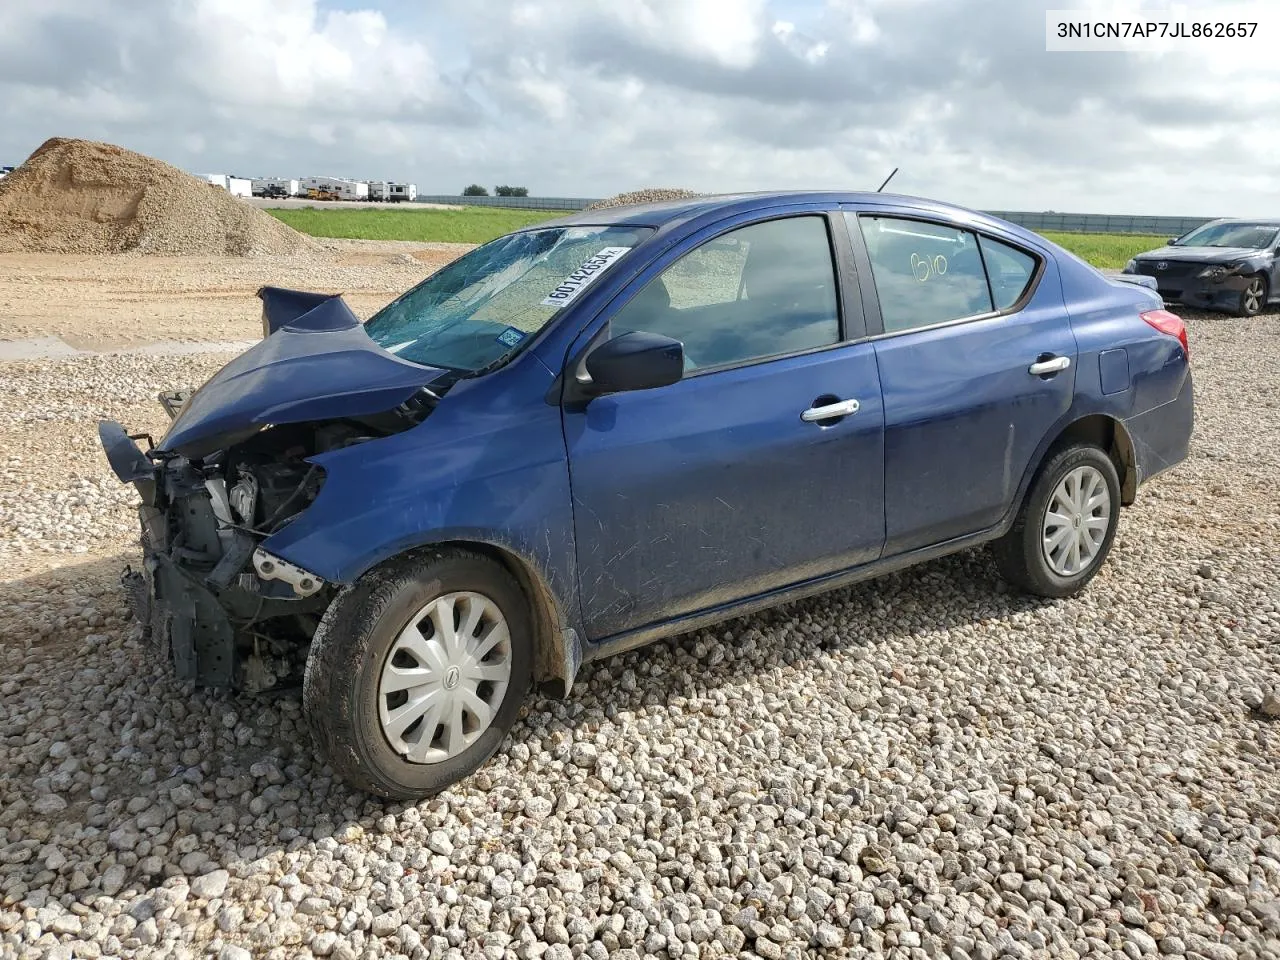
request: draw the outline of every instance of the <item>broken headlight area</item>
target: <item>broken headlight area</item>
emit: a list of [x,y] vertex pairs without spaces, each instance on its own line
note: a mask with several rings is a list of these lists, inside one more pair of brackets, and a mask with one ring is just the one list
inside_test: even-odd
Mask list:
[[309,464],[194,461],[171,456],[155,463],[154,497],[138,507],[142,526],[143,563],[141,571],[125,571],[126,584],[138,618],[159,654],[171,659],[178,677],[202,686],[226,687],[258,692],[299,679],[306,648],[329,598],[322,582],[313,576],[314,590],[300,590],[286,580],[261,578],[252,560],[266,534],[287,522],[313,500],[324,479],[319,469]]
[[125,584],[137,617],[160,655],[171,659],[178,677],[198,685],[258,692],[299,683],[310,641],[335,588],[313,573],[268,551],[261,544],[307,509],[324,486],[324,469],[310,461],[319,454],[386,436],[418,423],[431,409],[430,397],[373,417],[266,427],[200,459],[156,449],[143,450],[118,424],[100,424],[102,441],[115,473],[140,491],[143,558],[142,570],[125,570]]
[[1218,264],[1207,266],[1196,275],[1198,279],[1203,279],[1215,282],[1221,282],[1230,277],[1238,274],[1242,265],[1237,263],[1231,264]]

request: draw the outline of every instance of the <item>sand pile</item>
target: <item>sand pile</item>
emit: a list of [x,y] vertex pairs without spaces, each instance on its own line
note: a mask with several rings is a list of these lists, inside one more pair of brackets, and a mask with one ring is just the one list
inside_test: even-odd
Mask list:
[[252,256],[290,254],[318,249],[318,244],[264,212],[214,186],[161,161],[113,145],[55,137],[45,142],[19,167],[0,182],[0,252],[45,252],[98,254],[133,252],[153,254]]
[[601,200],[587,206],[585,210],[594,210],[627,205],[692,198],[701,195],[693,191],[677,188],[647,188],[620,194],[608,199]]

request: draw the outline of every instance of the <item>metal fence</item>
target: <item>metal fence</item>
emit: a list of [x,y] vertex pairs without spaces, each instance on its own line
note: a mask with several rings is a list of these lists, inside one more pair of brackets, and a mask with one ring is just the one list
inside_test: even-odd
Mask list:
[[591,198],[512,197],[441,195],[427,195],[419,194],[416,198],[418,202],[438,204],[467,205],[524,209],[577,211],[596,201]]
[[[991,215],[1007,220],[1034,231],[1052,231],[1081,233],[1147,234],[1168,237],[1179,236],[1212,219],[1203,217],[1138,216],[1042,212],[989,211]],[[421,195],[417,197],[418,202],[526,209],[577,211],[596,201],[591,198],[524,197],[473,197],[454,195]]]
[[1195,217],[1126,216],[1121,215],[1040,213],[1026,212],[990,211],[991,215],[1004,219],[1036,232],[1051,231],[1078,233],[1146,234],[1168,237],[1180,236],[1213,218]]

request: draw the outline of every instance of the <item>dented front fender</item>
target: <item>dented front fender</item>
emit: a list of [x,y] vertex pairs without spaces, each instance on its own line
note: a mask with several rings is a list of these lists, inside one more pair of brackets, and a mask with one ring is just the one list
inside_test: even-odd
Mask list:
[[525,353],[514,360],[501,374],[460,381],[439,402],[428,419],[406,431],[311,458],[325,473],[325,484],[308,508],[261,544],[263,549],[334,584],[351,583],[377,564],[416,547],[443,542],[485,543],[519,558],[546,584],[573,627],[579,614],[570,485],[559,407],[542,401],[554,378],[535,356]]

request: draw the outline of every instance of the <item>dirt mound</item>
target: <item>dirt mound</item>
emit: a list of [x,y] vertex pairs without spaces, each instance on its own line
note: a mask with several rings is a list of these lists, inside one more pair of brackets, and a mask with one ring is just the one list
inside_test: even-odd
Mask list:
[[290,254],[319,249],[313,241],[255,207],[202,180],[161,161],[110,144],[55,137],[45,142],[19,167],[0,182],[0,252],[44,252],[98,254],[133,252],[152,254],[252,256]]
[[639,190],[623,193],[608,199],[600,200],[585,207],[587,211],[627,205],[684,199],[702,196],[699,193],[681,188],[647,188]]

